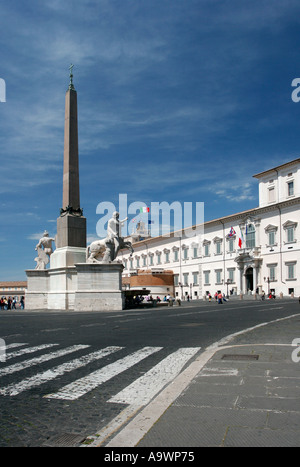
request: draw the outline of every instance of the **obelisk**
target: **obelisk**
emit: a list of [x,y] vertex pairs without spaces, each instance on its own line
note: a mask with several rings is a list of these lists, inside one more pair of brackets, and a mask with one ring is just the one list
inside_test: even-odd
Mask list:
[[73,64],[70,67],[70,81],[69,86],[66,92],[65,103],[64,149],[63,180],[63,196],[62,207],[60,210],[60,216],[57,220],[57,233],[56,248],[69,247],[73,247],[86,248],[86,219],[80,206],[79,169],[78,138],[77,103],[77,93],[73,84],[73,72],[72,74]]

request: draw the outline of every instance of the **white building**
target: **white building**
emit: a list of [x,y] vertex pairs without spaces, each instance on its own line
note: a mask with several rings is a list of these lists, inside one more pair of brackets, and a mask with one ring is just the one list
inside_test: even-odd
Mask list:
[[[127,250],[120,253],[125,267],[123,275],[127,276],[136,273],[136,269],[165,269],[172,270],[174,274],[175,295],[181,298],[188,295],[194,298],[202,298],[210,292],[212,295],[219,290],[223,293],[245,294],[274,292],[276,296],[300,295],[300,160],[300,158],[255,175],[259,183],[259,207],[206,222],[200,226],[193,226],[180,236],[176,233],[168,237],[160,236],[139,241],[133,244],[134,254],[131,258]],[[196,235],[191,237],[191,233],[194,228]]]

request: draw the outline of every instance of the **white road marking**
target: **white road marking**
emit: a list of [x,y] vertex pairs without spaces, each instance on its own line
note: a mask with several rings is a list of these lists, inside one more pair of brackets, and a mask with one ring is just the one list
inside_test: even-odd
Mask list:
[[63,364],[46,371],[37,374],[32,377],[27,378],[23,380],[17,384],[12,384],[0,390],[0,394],[5,395],[15,396],[24,391],[34,387],[38,386],[66,373],[72,371],[88,364],[93,361],[101,358],[120,349],[120,347],[107,347],[107,348],[100,350]]
[[136,406],[142,406],[148,404],[150,401],[158,392],[178,375],[183,367],[191,357],[192,357],[200,350],[200,346],[196,348],[181,348],[175,352],[169,355],[163,360],[142,376],[136,380],[130,385],[120,392],[111,398],[108,402],[130,404]]
[[31,347],[27,348],[12,352],[6,355],[6,359],[16,358],[25,354],[33,353],[50,347],[56,346],[59,344],[44,344],[39,346]]
[[9,349],[18,347],[26,345],[28,345],[28,343],[14,343],[6,345],[6,349]]
[[90,347],[89,345],[76,345],[74,346],[68,347],[64,349],[57,350],[57,351],[42,355],[38,357],[34,357],[34,358],[5,367],[0,369],[0,377],[4,375],[11,374],[22,370],[27,368],[31,366],[37,365],[42,363],[74,352],[83,349]]
[[52,398],[68,400],[75,400],[109,380],[115,376],[123,372],[132,366],[154,353],[162,349],[162,347],[145,347],[100,369],[93,372],[88,375],[69,384],[62,388],[59,392],[48,395],[47,397]]

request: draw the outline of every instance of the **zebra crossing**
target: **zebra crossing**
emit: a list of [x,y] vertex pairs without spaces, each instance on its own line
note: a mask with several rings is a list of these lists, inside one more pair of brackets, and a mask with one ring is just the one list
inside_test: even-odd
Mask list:
[[[180,348],[166,356],[164,351],[159,358],[159,353],[165,348],[148,346],[143,347],[131,352],[124,347],[114,346],[108,346],[96,351],[89,352],[91,345],[79,344],[57,349],[59,343],[53,343],[30,347],[28,343],[15,343],[7,346],[6,363],[0,363],[0,397],[14,397],[34,388],[41,387],[47,383],[61,376],[70,374],[71,382],[63,386],[55,392],[47,394],[47,390],[42,397],[46,399],[69,400],[73,401],[79,399],[118,375],[122,375],[136,365],[151,356],[157,354],[156,362],[160,360],[140,377],[136,379],[118,393],[112,396],[107,402],[143,406],[150,402],[153,397],[177,376],[190,359],[199,351],[201,347]],[[72,378],[72,372],[79,369],[86,370],[86,374],[80,378]],[[100,361],[98,369],[91,371],[85,368],[88,364]],[[12,375],[17,380],[12,383],[3,384],[3,377]],[[100,360],[110,356],[116,358],[113,362],[103,366]],[[65,362],[57,365],[52,361],[60,357],[66,357]],[[21,378],[24,369],[30,369],[31,376]],[[47,362],[50,366],[46,369],[40,372],[41,364]],[[74,356],[78,350],[85,353],[80,356]],[[118,352],[127,353],[127,354],[118,359]],[[13,357],[21,361],[10,364]],[[40,351],[45,352],[40,355],[36,356],[31,355]]]

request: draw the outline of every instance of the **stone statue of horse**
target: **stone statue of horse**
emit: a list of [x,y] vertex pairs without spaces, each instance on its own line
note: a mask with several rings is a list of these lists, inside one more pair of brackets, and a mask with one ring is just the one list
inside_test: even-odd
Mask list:
[[134,251],[132,245],[130,241],[124,241],[123,237],[118,237],[118,248],[115,247],[114,239],[107,237],[106,238],[92,242],[86,249],[86,263],[101,262],[110,262],[115,260],[117,256],[119,250],[125,248],[129,249],[131,251],[130,255],[131,257]]

